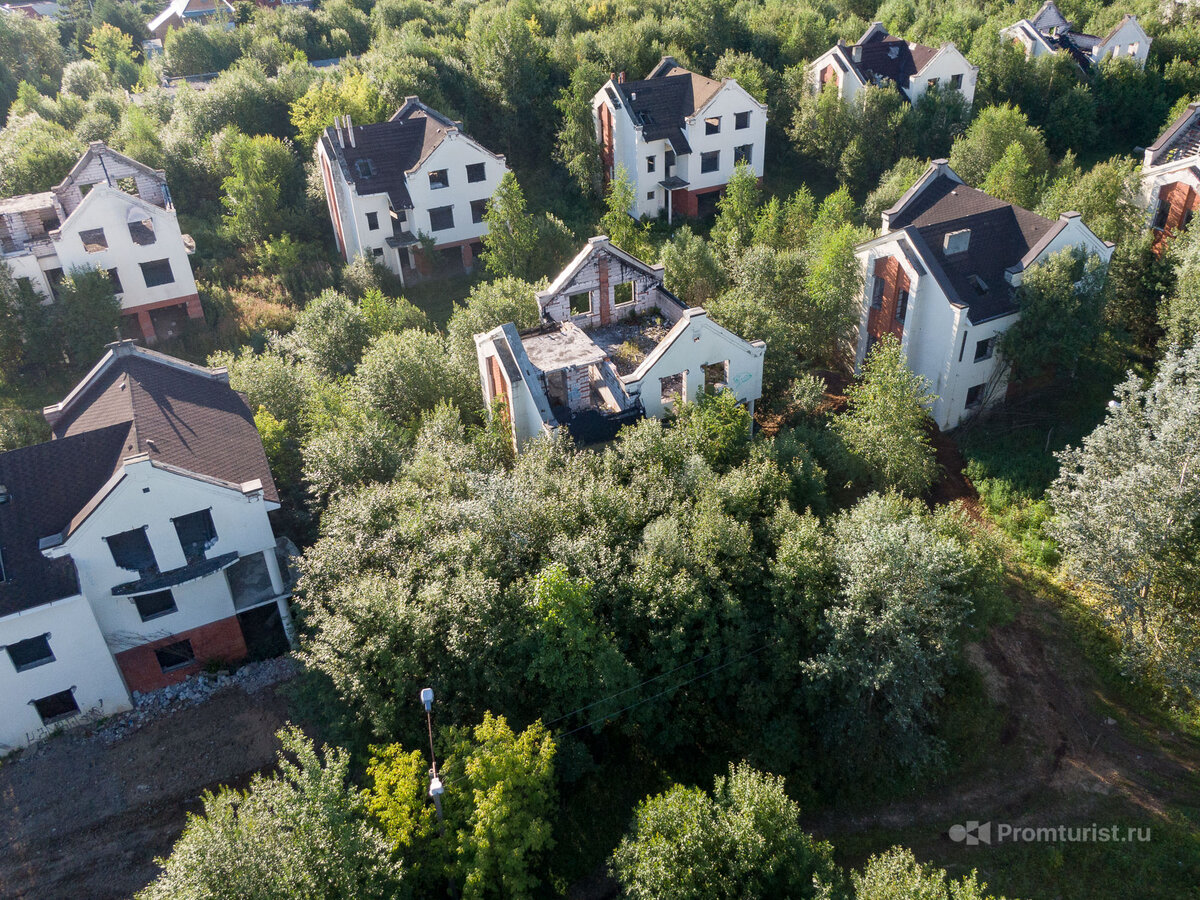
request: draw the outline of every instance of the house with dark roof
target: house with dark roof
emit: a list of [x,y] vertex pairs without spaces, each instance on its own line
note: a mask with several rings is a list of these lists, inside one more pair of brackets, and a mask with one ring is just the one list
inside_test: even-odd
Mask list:
[[529,441],[563,427],[582,445],[612,439],[620,428],[640,418],[668,416],[678,403],[692,402],[703,392],[729,390],[752,411],[761,393],[765,342],[745,340],[712,321],[703,309],[686,306],[663,287],[663,266],[649,265],[614,246],[606,236],[593,237],[548,287],[535,294],[543,324],[519,333],[512,322],[475,336],[483,397],[488,410],[502,409],[518,453]]
[[629,211],[634,218],[654,217],[665,211],[670,221],[675,215],[698,216],[710,214],[738,164],[749,166],[761,180],[764,165],[767,109],[733,79],[714,80],[680,67],[672,57],[664,57],[643,80],[627,81],[622,73],[613,75],[592,99],[593,118],[607,182],[622,170],[635,188],[635,199]]
[[897,203],[883,214],[882,235],[856,247],[864,282],[855,362],[860,367],[873,345],[887,334],[898,339],[911,371],[924,378],[936,398],[931,413],[939,428],[951,429],[983,407],[1005,397],[1009,371],[996,351],[999,337],[1021,316],[1015,293],[1027,268],[1066,248],[1076,247],[1109,261],[1114,245],[1098,238],[1074,211],[1051,220],[966,185],[945,160],[937,160]]
[[1022,47],[1027,57],[1034,58],[1057,52],[1069,54],[1085,73],[1107,58],[1129,58],[1143,67],[1147,58],[1151,40],[1134,15],[1126,14],[1104,37],[1078,32],[1052,0],[1047,0],[1032,19],[1022,19],[1001,31],[1001,35]]
[[1153,227],[1160,241],[1188,227],[1200,206],[1200,101],[1189,105],[1166,129],[1152,145],[1145,150],[1142,169],[1141,194]]
[[933,48],[890,35],[881,22],[873,22],[857,43],[848,46],[840,42],[809,65],[809,84],[815,92],[833,84],[842,100],[852,101],[860,89],[868,85],[879,87],[893,86],[905,97],[914,105],[932,86],[961,92],[969,105],[973,101],[979,68],[971,65],[952,42]]
[[103,358],[62,401],[43,410],[54,435],[50,441],[0,454],[0,645],[8,659],[0,659],[0,753],[29,743],[50,730],[92,715],[109,715],[130,707],[131,692],[152,690],[194,675],[207,661],[233,662],[249,655],[287,648],[290,625],[286,562],[267,515],[280,503],[251,412],[242,396],[229,387],[227,371],[197,366],[122,342],[111,344]]
[[49,191],[0,199],[0,260],[9,265],[15,278],[24,280],[44,298],[53,298],[65,275],[77,270],[98,270],[107,273],[121,302],[123,334],[128,337],[139,337],[148,342],[178,334],[188,320],[204,318],[189,258],[196,248],[190,235],[182,234],[164,171],[155,170],[106,146],[103,142],[93,142],[63,180]]
[[[385,123],[354,125],[349,116],[337,117],[318,140],[317,151],[325,193],[340,253],[349,262],[361,254],[378,261],[406,281],[432,273],[470,270],[482,249],[481,240],[488,230],[483,218],[488,202],[508,169],[503,156],[492,153],[461,130],[460,125],[422,103],[414,95]],[[433,242],[433,257],[428,259],[422,245],[426,237]]]
[[166,39],[168,30],[181,28],[188,24],[205,24],[217,21],[224,21],[228,28],[233,28],[235,12],[233,4],[227,0],[172,0],[161,12],[147,23],[147,31],[155,38],[161,41]]

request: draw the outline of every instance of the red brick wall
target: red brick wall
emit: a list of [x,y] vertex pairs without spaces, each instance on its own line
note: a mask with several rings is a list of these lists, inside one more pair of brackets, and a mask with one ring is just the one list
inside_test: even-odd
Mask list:
[[[877,340],[888,333],[900,339],[903,333],[904,322],[896,320],[897,301],[900,292],[910,290],[909,279],[895,257],[889,256],[876,261],[874,274],[876,279],[882,279],[885,284],[879,310],[871,307],[868,317],[868,335]],[[874,291],[873,283],[869,288]],[[911,296],[908,303],[911,307]]]
[[1200,207],[1200,195],[1188,184],[1182,181],[1166,185],[1160,191],[1160,210],[1164,208],[1168,211],[1162,228],[1156,237],[1156,246],[1183,227],[1186,215],[1189,211],[1194,212]]
[[[238,619],[234,616],[197,628],[175,634],[116,654],[115,658],[130,691],[145,692],[182,681],[199,671],[207,660],[237,661],[246,657],[247,650]],[[191,641],[196,660],[192,665],[166,673],[161,672],[154,650],[186,639]]]

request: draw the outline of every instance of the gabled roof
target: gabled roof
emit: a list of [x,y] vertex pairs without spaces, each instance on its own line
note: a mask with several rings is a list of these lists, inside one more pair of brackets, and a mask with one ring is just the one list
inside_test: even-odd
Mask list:
[[[864,33],[857,44],[851,46],[848,51],[848,58],[859,74],[861,80],[867,83],[877,83],[881,80],[890,81],[902,87],[908,87],[911,78],[921,72],[938,53],[938,49],[908,41],[889,35],[882,23],[874,22]],[[856,53],[860,58],[855,61]]]
[[[346,181],[355,185],[359,195],[388,193],[393,209],[412,209],[413,205],[406,183],[406,177],[420,167],[449,135],[460,135],[480,146],[461,131],[458,124],[424,104],[414,95],[386,122],[364,125],[353,125],[348,118],[343,122],[336,119],[334,125],[326,128],[320,139],[327,155],[339,162]],[[502,157],[484,150],[502,162]]]
[[1158,165],[1175,162],[1200,155],[1200,102],[1195,102],[1188,105],[1181,115],[1173,121],[1147,150],[1146,154],[1149,165]]
[[77,594],[79,584],[70,558],[51,560],[42,555],[38,546],[42,538],[66,531],[73,518],[112,477],[124,454],[132,449],[131,422],[121,422],[68,437],[0,454],[0,483],[3,487],[4,502],[0,504],[0,559],[5,573],[0,585],[0,617]]
[[237,485],[260,480],[266,500],[279,501],[277,492],[251,412],[243,396],[229,387],[226,370],[196,366],[124,341],[109,345],[109,351],[67,398],[44,411],[57,440],[122,423],[130,425],[129,445],[121,458],[146,453],[152,462],[173,466],[189,473]]
[[222,6],[226,12],[234,13],[234,6],[227,0],[173,0],[159,14],[148,23],[148,29],[152,32],[156,30],[173,16],[177,16],[181,19],[198,18],[214,15]]
[[673,57],[663,57],[644,80],[611,82],[618,104],[624,107],[635,126],[641,126],[646,141],[665,139],[671,140],[676,153],[681,155],[690,152],[683,130],[686,120],[702,110],[722,88],[723,83],[700,75],[679,66]]
[[662,281],[662,268],[650,265],[615,246],[606,235],[591,237],[587,243],[557,276],[548,287],[536,293],[537,298],[542,299],[552,297],[560,293],[564,288],[593,257],[602,253],[615,258],[632,268],[659,281]]
[[[1022,270],[1065,225],[1064,219],[1053,221],[964,184],[943,159],[935,162],[917,184],[886,215],[888,232],[904,231],[952,303],[967,307],[970,320],[977,323],[1016,311],[1015,299],[1005,273],[1010,269]],[[946,254],[945,235],[970,230],[967,252]],[[987,290],[979,290],[980,280]]]
[[1070,31],[1071,24],[1052,0],[1047,0],[1031,20],[1035,28],[1044,32],[1050,32],[1055,30]]

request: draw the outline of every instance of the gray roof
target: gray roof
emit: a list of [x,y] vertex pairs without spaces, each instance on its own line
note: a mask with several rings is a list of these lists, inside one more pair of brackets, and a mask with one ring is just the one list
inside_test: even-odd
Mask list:
[[686,119],[702,109],[721,88],[722,83],[680,67],[672,57],[664,57],[643,80],[636,81],[614,82],[620,104],[624,105],[635,125],[642,126],[645,141],[668,139],[678,156],[692,152],[683,130]]

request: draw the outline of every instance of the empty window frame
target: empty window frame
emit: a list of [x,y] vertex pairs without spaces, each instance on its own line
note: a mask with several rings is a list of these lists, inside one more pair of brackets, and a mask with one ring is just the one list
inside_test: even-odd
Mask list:
[[384,253],[383,248],[379,247],[374,247],[376,248],[372,248],[372,255],[374,259],[378,260],[382,260]]
[[143,575],[157,573],[157,564],[144,527],[104,537],[115,563],[119,567],[138,572]]
[[216,543],[217,535],[210,509],[205,509],[172,519],[184,554],[189,564],[204,560],[206,551]]
[[700,168],[702,173],[709,173],[718,171],[720,163],[719,164],[720,151],[709,151],[701,154],[701,164]]
[[961,90],[963,79],[963,74],[956,74],[950,77],[950,88],[954,90]]
[[750,122],[750,111],[743,111],[735,114],[735,130],[743,130],[749,128]]
[[432,231],[441,231],[453,229],[454,225],[452,205],[443,207],[435,208],[429,210],[430,222],[430,227]]
[[114,293],[118,294],[123,293],[123,287],[116,268],[111,268],[104,271],[113,288]]
[[140,263],[144,280],[147,288],[160,286],[172,283],[174,278],[169,258]]
[[46,633],[9,644],[6,648],[15,670],[21,672],[56,661],[49,644],[50,633]]
[[873,282],[871,300],[870,305],[872,309],[881,309],[882,305],[882,299],[886,284],[885,280],[881,276],[876,276]]
[[163,673],[175,671],[186,667],[194,663],[195,659],[194,651],[190,640],[185,639],[154,650],[156,659]]
[[660,379],[660,400],[664,403],[669,403],[677,399],[682,398],[685,387],[685,379],[684,372],[669,376]]
[[153,245],[156,241],[156,236],[154,228],[154,221],[148,218],[143,220],[131,221],[127,223],[128,229],[131,239],[135,245],[144,246]]
[[471,213],[471,220],[473,224],[483,223],[489,201],[488,197],[471,201],[470,205]]
[[647,192],[646,199],[651,201],[655,199],[655,192],[656,191],[652,190]]
[[710,117],[705,119],[705,135],[714,135],[720,132],[721,117]]
[[32,701],[35,708],[41,718],[44,725],[49,725],[69,718],[81,712],[74,697],[72,688]]
[[965,406],[968,409],[973,409],[982,406],[986,384],[978,384],[968,389]]
[[571,315],[576,315],[590,313],[591,309],[591,293],[588,291],[573,293],[569,297],[569,310]]
[[656,155],[650,155],[646,157],[646,169],[647,173],[654,173],[656,170]]
[[928,78],[927,85],[928,88],[935,88],[939,83],[940,79],[937,77]]
[[108,249],[108,245],[105,233],[103,228],[96,228],[79,231],[79,235],[85,249],[89,253],[99,252]]
[[1155,229],[1161,229],[1165,228],[1171,209],[1169,202],[1164,199],[1160,199],[1158,207],[1156,211],[1152,226]]
[[733,158],[735,166],[741,164],[752,165],[753,161],[753,144],[746,144],[734,147],[734,154]]
[[263,552],[250,554],[241,558],[226,570],[226,576],[236,609],[241,610],[271,599],[276,596],[266,558],[268,553],[274,553],[274,549]]
[[669,149],[665,151],[664,159],[666,174],[670,175],[676,163],[676,153],[672,150]]
[[634,300],[633,291],[633,282],[623,282],[613,286],[613,300],[615,305],[621,305],[630,303]]
[[368,228],[370,231],[378,230],[379,226],[378,212],[366,212],[366,220]]
[[903,322],[906,318],[909,293],[907,289],[902,289],[898,292],[894,319],[899,322]]
[[173,613],[177,611],[177,605],[170,589],[146,594],[138,595],[133,598],[135,606],[142,621],[146,622]]
[[991,337],[977,342],[974,355],[974,362],[984,361],[992,358],[994,351],[996,337]]
[[702,365],[705,381],[705,392],[713,393],[728,386],[728,378],[729,360]]
[[486,177],[485,163],[470,164],[466,166],[467,183],[476,183],[484,181]]
[[448,170],[442,169],[429,172],[429,183],[432,190],[443,189],[449,187]]

